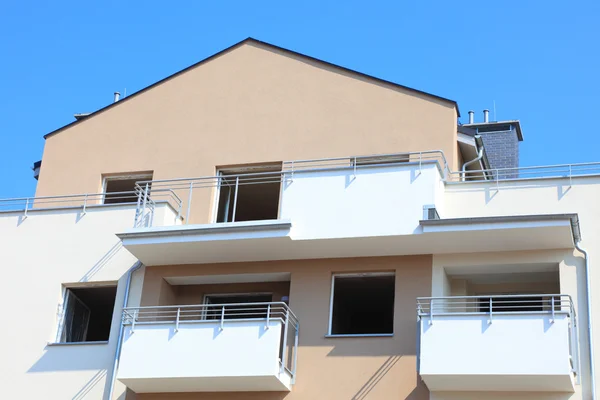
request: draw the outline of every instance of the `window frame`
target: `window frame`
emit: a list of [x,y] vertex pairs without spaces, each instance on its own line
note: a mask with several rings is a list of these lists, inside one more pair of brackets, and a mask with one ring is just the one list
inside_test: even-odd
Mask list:
[[[394,276],[394,288],[396,284],[395,276],[396,276],[395,271],[387,271],[385,272],[369,272],[347,273],[333,273],[331,281],[330,302],[329,309],[328,328],[325,337],[327,338],[360,337],[394,337],[393,322],[392,323],[392,333],[382,333],[374,334],[370,333],[366,334],[332,334],[333,311],[335,288],[335,281],[336,277],[366,277],[389,276]],[[395,318],[395,306],[394,309],[394,313],[393,317]],[[394,302],[396,301],[394,295]]]
[[211,221],[212,224],[221,223],[232,223],[230,222],[218,222],[219,206],[222,186],[228,186],[221,184],[223,177],[225,176],[229,177],[259,172],[264,172],[281,173],[279,192],[277,216],[277,221],[281,216],[281,203],[283,194],[284,182],[283,173],[283,163],[268,163],[264,164],[254,164],[230,167],[224,166],[216,168],[216,174],[217,182],[215,188],[215,194],[213,198],[213,207]]
[[[90,318],[91,311],[87,305],[72,291],[70,287],[64,287],[63,298],[62,310],[60,316],[55,343],[63,344],[80,343],[86,343],[85,339],[87,336],[87,332],[89,328]],[[67,317],[67,312],[69,303],[71,297],[72,297],[84,306],[88,313],[88,316],[86,322],[82,341],[77,341],[71,342],[67,341],[63,341],[63,336],[65,333],[65,321]]]
[[[109,332],[107,340],[93,341],[85,341],[71,342],[61,341],[65,326],[64,322],[66,317],[66,313],[68,304],[68,297],[73,296],[87,308],[90,308],[71,290],[84,289],[90,289],[106,287],[113,288],[115,289],[115,299],[114,304],[117,305],[119,294],[119,287],[118,282],[109,282],[103,283],[82,285],[72,284],[73,285],[62,284],[61,301],[58,306],[57,319],[56,327],[53,340],[47,344],[55,346],[107,344],[110,342],[110,330]],[[91,318],[91,312],[87,322],[84,337],[84,339],[87,335]],[[113,305],[113,310],[111,318],[114,318],[115,311]]]
[[131,173],[127,173],[119,174],[121,173],[109,174],[102,174],[101,197],[101,204],[105,205],[106,196],[107,192],[106,193],[107,186],[109,181],[126,180],[131,180],[142,181],[153,180],[154,172],[150,172]]

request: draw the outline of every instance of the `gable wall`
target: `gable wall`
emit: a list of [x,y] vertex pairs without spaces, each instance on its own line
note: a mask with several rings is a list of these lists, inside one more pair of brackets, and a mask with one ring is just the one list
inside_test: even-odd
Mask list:
[[[242,45],[138,95],[127,98],[120,104],[47,138],[36,196],[101,192],[101,174],[138,171],[154,171],[154,179],[215,175],[215,166],[273,161],[440,149],[444,151],[451,166],[456,168],[456,109],[451,103],[356,76],[347,72],[251,42]],[[207,190],[201,194],[194,193],[194,207],[203,207],[203,212],[195,214],[196,223],[209,219],[211,192]]]

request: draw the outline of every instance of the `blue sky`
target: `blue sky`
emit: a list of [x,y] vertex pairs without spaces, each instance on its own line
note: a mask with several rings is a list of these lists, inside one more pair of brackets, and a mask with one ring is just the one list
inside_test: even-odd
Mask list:
[[249,36],[366,73],[458,101],[465,123],[468,109],[476,110],[476,120],[481,120],[481,109],[492,108],[495,100],[497,119],[521,119],[525,138],[521,148],[521,165],[532,165],[600,161],[598,149],[600,132],[595,123],[598,115],[600,86],[600,2],[596,1],[372,1],[211,1],[169,2],[147,1],[88,2],[76,1],[45,2],[3,1],[0,9],[0,197],[33,196],[36,182],[29,167],[43,155],[44,134],[72,121],[74,113],[93,111],[111,103],[114,91],[132,93]]

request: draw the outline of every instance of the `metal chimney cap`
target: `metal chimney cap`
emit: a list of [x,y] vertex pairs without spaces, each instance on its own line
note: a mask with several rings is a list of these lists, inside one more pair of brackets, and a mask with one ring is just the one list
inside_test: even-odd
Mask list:
[[120,97],[120,92],[114,92],[114,102],[115,102],[119,101]]
[[474,112],[475,111],[472,110],[468,111],[469,118],[469,122],[467,123],[472,124],[474,123]]

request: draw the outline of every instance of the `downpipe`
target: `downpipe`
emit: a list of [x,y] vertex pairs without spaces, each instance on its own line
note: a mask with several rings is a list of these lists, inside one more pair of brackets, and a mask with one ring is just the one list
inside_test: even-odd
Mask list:
[[[111,373],[109,390],[107,394],[106,400],[111,400],[112,398],[115,384],[121,350],[122,339],[124,332],[124,327],[121,315],[121,320],[119,333],[118,338],[117,345],[113,362],[112,375]],[[133,273],[144,265],[138,261],[128,272],[126,286],[123,303],[122,310],[127,306],[129,295],[132,277]]]
[[466,168],[470,165],[480,161],[483,157],[484,155],[484,148],[483,146],[478,149],[477,157],[474,159],[463,164],[462,168],[461,169],[461,181],[465,181],[466,179]]
[[595,400],[596,398],[595,371],[593,337],[592,317],[591,284],[589,270],[589,257],[587,252],[579,246],[579,242],[575,243],[575,248],[584,255],[585,261],[585,275],[587,296],[586,297],[587,308],[588,328],[589,353],[590,371],[591,400]]

